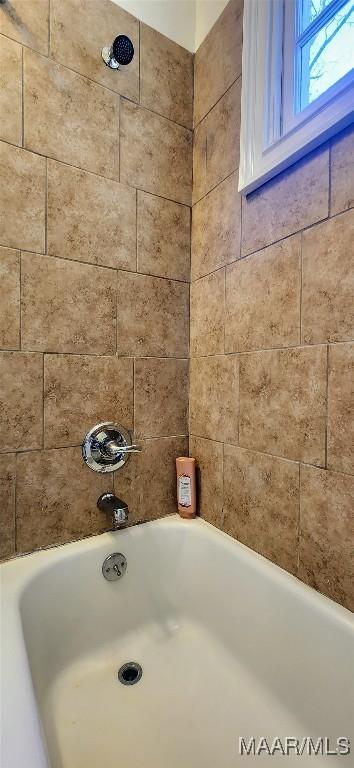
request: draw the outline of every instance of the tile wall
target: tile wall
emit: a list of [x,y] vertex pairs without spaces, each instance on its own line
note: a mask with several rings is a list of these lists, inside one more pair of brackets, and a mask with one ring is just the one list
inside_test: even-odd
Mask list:
[[200,479],[200,515],[346,607],[354,610],[354,130],[350,128],[242,201],[237,189],[238,182],[242,27],[242,1],[231,1],[195,55],[192,245],[191,273],[190,452],[198,459]]
[[[188,403],[190,216],[192,183],[193,55],[141,23],[108,0],[14,0],[0,7],[0,378],[0,558],[101,532],[111,525],[95,505],[100,492],[112,489],[112,478],[96,475],[82,463],[80,447],[84,435],[97,421],[115,420],[134,431],[145,450],[114,477],[115,489],[130,504],[132,524],[175,510],[175,456],[187,453]],[[116,73],[105,67],[99,51],[121,32],[132,38],[136,53],[130,66]]]

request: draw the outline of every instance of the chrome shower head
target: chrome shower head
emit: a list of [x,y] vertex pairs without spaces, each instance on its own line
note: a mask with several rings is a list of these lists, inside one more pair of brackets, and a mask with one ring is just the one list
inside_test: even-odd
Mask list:
[[110,47],[104,47],[102,50],[102,57],[106,65],[113,69],[119,69],[120,65],[126,66],[131,62],[134,56],[134,47],[132,41],[125,35],[118,35],[115,39]]

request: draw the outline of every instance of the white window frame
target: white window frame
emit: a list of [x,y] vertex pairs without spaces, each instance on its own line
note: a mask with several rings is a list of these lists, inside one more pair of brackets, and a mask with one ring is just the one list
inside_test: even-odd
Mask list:
[[[239,191],[248,194],[307,154],[340,130],[354,121],[354,81],[352,72],[330,88],[300,113],[294,113],[294,103],[295,83],[283,82],[284,69],[288,79],[294,76],[295,35],[290,49],[289,30],[284,28],[284,4],[295,6],[296,0],[245,0],[244,6],[240,152]],[[287,131],[282,133],[283,119]],[[333,0],[338,6],[342,0]],[[287,54],[283,59],[283,47]],[[289,104],[289,93],[291,93],[291,104]],[[293,60],[289,64],[289,54]]]

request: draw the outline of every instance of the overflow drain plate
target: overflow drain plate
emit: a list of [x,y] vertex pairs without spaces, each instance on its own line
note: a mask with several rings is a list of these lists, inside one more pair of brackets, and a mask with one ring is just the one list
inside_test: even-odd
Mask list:
[[142,667],[138,663],[134,662],[127,662],[121,666],[118,672],[118,678],[120,682],[124,685],[133,685],[137,683],[141,679],[142,675]]

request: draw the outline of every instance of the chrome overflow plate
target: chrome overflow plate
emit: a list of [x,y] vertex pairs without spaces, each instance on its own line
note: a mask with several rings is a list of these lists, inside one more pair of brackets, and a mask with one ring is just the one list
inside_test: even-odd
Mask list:
[[127,568],[127,561],[125,557],[122,553],[113,553],[104,560],[102,567],[102,573],[105,579],[109,581],[115,581],[121,578],[124,574]]
[[112,422],[105,422],[97,425],[87,433],[82,444],[82,453],[85,463],[94,471],[101,473],[113,472],[123,466],[128,459],[131,453],[137,453],[141,451],[141,447],[137,445],[133,445],[128,430],[121,426]]

